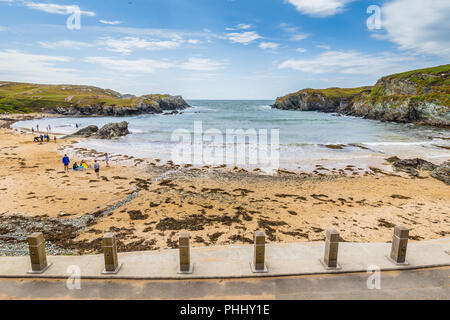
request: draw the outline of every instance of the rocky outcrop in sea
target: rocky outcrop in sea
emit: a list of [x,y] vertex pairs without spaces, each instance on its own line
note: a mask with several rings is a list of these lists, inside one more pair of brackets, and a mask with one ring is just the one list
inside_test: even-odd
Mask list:
[[105,125],[99,129],[96,125],[91,125],[82,129],[78,131],[73,134],[67,136],[64,138],[81,137],[86,138],[91,137],[97,139],[112,139],[128,135],[130,133],[128,129],[128,122],[124,121],[118,123],[109,123]]
[[111,139],[121,137],[129,134],[130,133],[128,129],[128,122],[124,121],[123,121],[119,123],[111,123],[107,124],[95,133],[92,137],[98,139]]

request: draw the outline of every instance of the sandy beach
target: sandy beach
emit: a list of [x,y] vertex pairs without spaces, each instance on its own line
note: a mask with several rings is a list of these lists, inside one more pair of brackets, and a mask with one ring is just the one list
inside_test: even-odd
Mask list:
[[[335,170],[318,166],[315,173],[280,171],[275,176],[224,167],[204,168],[180,167],[155,160],[120,156],[111,158],[111,166],[106,168],[103,155],[93,151],[74,147],[74,139],[60,139],[56,142],[40,144],[32,142],[32,135],[3,127],[0,131],[0,242],[6,249],[25,248],[25,235],[37,231],[43,231],[53,254],[81,254],[101,252],[101,237],[106,232],[116,232],[120,251],[158,250],[177,247],[178,232],[190,231],[193,246],[205,246],[252,242],[253,231],[265,230],[268,242],[323,241],[327,229],[338,229],[342,241],[361,242],[386,242],[391,240],[393,227],[398,224],[410,228],[411,241],[447,237],[450,233],[450,188],[443,183],[429,176],[429,172],[420,172],[420,177],[414,177],[401,173],[393,173],[375,169],[362,170],[350,165],[344,170]],[[94,159],[101,160],[101,178],[97,179],[93,170],[64,173],[61,157],[69,151],[72,161],[86,160],[92,164]]]

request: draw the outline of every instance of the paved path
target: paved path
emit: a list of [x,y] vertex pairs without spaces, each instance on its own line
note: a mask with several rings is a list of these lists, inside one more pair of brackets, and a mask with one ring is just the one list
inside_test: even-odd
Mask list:
[[80,284],[82,289],[76,290],[67,289],[65,280],[53,279],[0,279],[0,299],[197,299],[323,299],[450,299],[450,267],[442,267],[417,270],[389,271],[381,272],[380,289],[368,290],[366,281],[371,274],[361,273],[268,278],[244,279],[164,280],[82,280]]
[[428,267],[450,266],[450,238],[444,239],[408,243],[407,256],[408,265],[399,266],[386,259],[390,252],[391,243],[340,243],[338,261],[343,269],[335,271],[326,270],[320,261],[323,257],[324,251],[324,242],[277,244],[267,245],[266,260],[269,272],[265,274],[253,274],[249,265],[253,254],[253,245],[193,248],[191,254],[194,265],[193,275],[183,275],[177,274],[178,264],[178,250],[167,250],[160,252],[141,252],[120,254],[119,261],[124,265],[117,275],[101,275],[104,265],[104,259],[102,255],[49,257],[48,261],[54,264],[42,275],[29,275],[30,263],[29,257],[0,257],[0,278],[16,277],[21,278],[31,277],[36,278],[57,278],[66,279],[71,273],[71,266],[76,266],[80,270],[82,279],[147,279],[151,280],[162,279],[190,279],[264,277],[335,273],[364,272],[371,266],[376,266],[381,270],[414,269]]

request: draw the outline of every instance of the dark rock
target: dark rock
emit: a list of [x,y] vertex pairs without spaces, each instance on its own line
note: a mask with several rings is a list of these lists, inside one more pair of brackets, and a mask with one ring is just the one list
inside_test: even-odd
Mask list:
[[339,150],[345,149],[343,148],[347,145],[340,144],[336,145],[330,144],[326,144],[328,145],[323,145],[327,148],[332,149],[341,149]]
[[385,160],[390,163],[393,163],[397,161],[402,160],[396,156],[394,156],[392,157],[386,158]]
[[417,158],[415,159],[410,159],[398,160],[393,163],[393,167],[398,170],[406,170],[411,169],[424,170],[431,171],[437,168],[437,165],[434,164],[428,161],[421,159]]
[[431,174],[431,176],[435,178],[444,182],[445,184],[450,185],[450,160],[448,160],[442,164],[438,167],[433,170]]
[[124,121],[123,122],[117,123],[111,123],[107,124],[100,129],[93,137],[99,139],[110,139],[117,138],[123,136],[124,136],[130,133],[128,130],[128,122]]
[[70,137],[89,137],[96,133],[99,129],[98,127],[94,125],[90,125],[90,126],[84,128],[69,136]]

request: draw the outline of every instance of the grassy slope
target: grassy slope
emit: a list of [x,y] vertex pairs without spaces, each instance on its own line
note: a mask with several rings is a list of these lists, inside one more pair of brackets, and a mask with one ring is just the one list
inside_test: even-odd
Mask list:
[[[11,113],[21,113],[40,112],[43,108],[57,106],[63,107],[78,106],[85,106],[104,103],[103,104],[112,106],[129,107],[134,106],[139,102],[139,98],[121,99],[119,93],[112,91],[90,86],[60,85],[47,85],[5,82],[0,82],[0,113],[8,112]],[[159,99],[165,95],[150,95],[151,99]]]
[[300,93],[307,92],[311,94],[315,93],[319,93],[325,95],[328,99],[345,98],[351,101],[355,97],[362,93],[362,92],[367,91],[372,89],[372,87],[366,86],[367,87],[349,88],[339,88],[333,87],[335,88],[319,89],[304,89],[297,92],[286,95],[277,99],[277,102],[283,102],[283,100],[287,99],[292,96],[298,95]]

